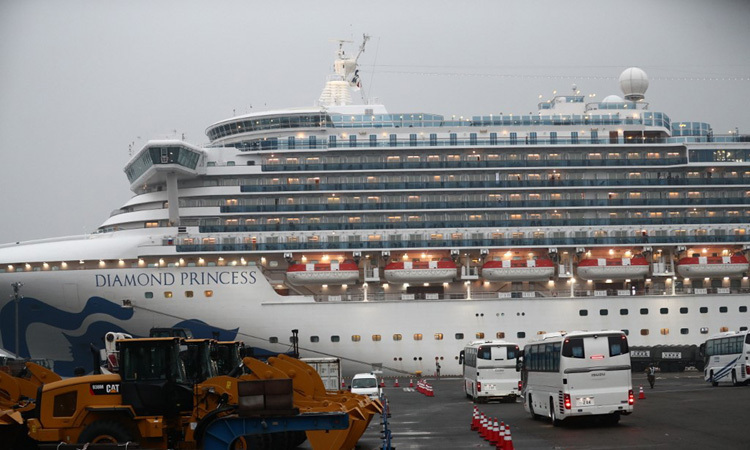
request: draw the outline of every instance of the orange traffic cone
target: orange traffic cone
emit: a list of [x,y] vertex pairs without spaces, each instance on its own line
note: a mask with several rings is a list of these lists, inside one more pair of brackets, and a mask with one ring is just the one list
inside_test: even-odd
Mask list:
[[342,378],[341,385],[342,389],[346,389],[346,383],[345,379]]
[[426,392],[426,396],[430,397],[434,397],[434,391],[432,386],[428,384],[427,384],[426,388],[427,388]]
[[415,387],[414,386],[413,381],[414,380],[410,379],[409,386],[411,388]]
[[499,428],[498,437],[498,441],[496,445],[496,450],[504,450],[505,448],[505,433],[506,427],[504,423],[505,422],[501,422]]
[[511,433],[509,425],[506,425],[504,440],[504,446],[503,450],[514,450],[514,446],[513,446]]
[[497,418],[495,418],[493,424],[492,430],[490,435],[488,439],[491,445],[497,445],[498,442],[500,438],[499,437],[499,424]]
[[385,383],[383,378],[381,378],[380,386],[381,388],[385,387]]
[[480,420],[479,425],[478,432],[481,437],[483,437],[486,432],[486,422],[487,420],[483,412],[480,415]]
[[470,428],[472,431],[476,431],[478,428],[479,417],[479,413],[477,408],[475,405],[473,411],[472,416],[472,420]]
[[642,386],[639,386],[639,394],[638,399],[646,399],[645,394]]
[[398,379],[395,379],[394,386],[395,387],[400,387],[399,384],[399,383]]

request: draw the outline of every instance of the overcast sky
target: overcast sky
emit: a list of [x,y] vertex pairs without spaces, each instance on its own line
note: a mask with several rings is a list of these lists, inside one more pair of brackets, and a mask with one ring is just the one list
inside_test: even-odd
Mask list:
[[365,93],[383,103],[390,112],[424,112],[467,116],[503,112],[523,115],[536,110],[539,95],[549,98],[554,90],[567,93],[574,82],[584,94],[620,94],[617,78],[623,69],[635,65],[647,71],[651,82],[646,97],[651,109],[667,113],[673,121],[701,121],[711,123],[716,135],[735,129],[750,133],[750,0],[664,0],[388,1],[148,1],[0,0],[0,190],[0,243],[91,232],[132,195],[123,168],[129,159],[129,147],[139,150],[147,140],[183,134],[192,144],[206,143],[205,127],[233,115],[270,108],[312,105],[319,95],[334,58],[337,37],[359,41],[363,32],[373,36],[361,61]]

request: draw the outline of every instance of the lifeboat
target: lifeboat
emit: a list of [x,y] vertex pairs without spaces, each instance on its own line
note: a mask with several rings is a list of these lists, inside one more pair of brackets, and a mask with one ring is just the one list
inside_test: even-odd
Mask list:
[[677,270],[678,274],[684,277],[714,277],[737,276],[741,275],[748,270],[750,265],[747,258],[742,255],[734,255],[736,256],[706,257],[688,257],[682,258],[678,261]]
[[386,265],[384,269],[384,275],[386,280],[391,283],[420,282],[448,282],[454,279],[457,273],[457,266],[452,260],[444,260],[442,261],[410,262],[393,262]]
[[482,267],[481,274],[484,279],[490,281],[532,281],[548,279],[554,275],[554,264],[552,260],[548,259],[529,259],[525,260],[512,260],[490,261],[486,262]]
[[330,284],[337,285],[348,284],[357,282],[359,278],[359,269],[357,264],[353,262],[347,261],[342,263],[332,262],[328,264],[324,263],[308,264],[293,264],[288,267],[287,272],[287,279],[291,284],[298,285]]
[[586,280],[623,279],[630,279],[641,278],[647,275],[649,270],[648,261],[642,257],[634,258],[593,258],[583,259],[578,263],[577,272],[579,277]]

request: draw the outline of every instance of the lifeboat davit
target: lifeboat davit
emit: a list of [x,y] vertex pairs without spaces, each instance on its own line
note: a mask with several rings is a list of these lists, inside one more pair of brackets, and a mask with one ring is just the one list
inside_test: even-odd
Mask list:
[[582,259],[578,264],[577,272],[579,277],[588,280],[601,280],[610,279],[614,280],[642,278],[648,274],[649,268],[648,261],[642,257],[634,258],[594,258]]
[[744,255],[737,255],[733,256],[705,257],[688,257],[682,258],[678,261],[677,270],[678,274],[684,277],[714,277],[737,276],[741,275],[748,270],[750,264]]
[[287,280],[291,283],[295,285],[331,284],[336,285],[349,284],[357,282],[359,278],[359,269],[357,264],[353,262],[333,262],[329,263],[303,264],[293,264],[288,267],[287,272]]
[[489,281],[532,281],[548,279],[554,275],[554,264],[552,260],[548,259],[527,259],[525,260],[512,260],[490,261],[484,263],[481,272],[482,278]]
[[386,265],[384,269],[384,275],[386,280],[391,283],[422,282],[447,282],[451,281],[456,277],[457,271],[457,266],[452,260],[444,260],[442,261],[408,262],[393,262]]

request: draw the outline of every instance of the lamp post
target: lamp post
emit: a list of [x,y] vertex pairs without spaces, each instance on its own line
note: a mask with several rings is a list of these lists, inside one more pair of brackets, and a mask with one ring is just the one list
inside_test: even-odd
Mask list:
[[20,357],[19,328],[19,310],[20,300],[22,297],[19,292],[19,291],[23,284],[19,282],[15,282],[11,284],[13,290],[13,294],[12,298],[14,299],[15,307],[15,352],[18,357]]

